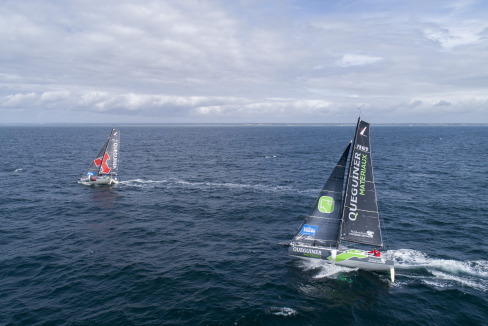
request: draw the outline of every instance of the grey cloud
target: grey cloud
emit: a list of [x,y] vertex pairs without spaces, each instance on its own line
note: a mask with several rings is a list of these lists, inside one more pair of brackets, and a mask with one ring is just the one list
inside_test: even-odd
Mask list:
[[456,123],[460,111],[464,120],[475,122],[488,122],[486,80],[488,76],[486,4],[474,1],[440,1],[429,2],[415,1],[405,4],[386,2],[377,6],[359,1],[344,3],[290,1],[277,3],[272,1],[199,1],[193,0],[163,1],[72,1],[64,2],[7,0],[0,4],[0,118],[3,122],[36,122],[41,118],[48,122],[81,122],[96,117],[110,121],[161,122],[169,121],[186,122],[349,122],[355,119],[359,105],[373,122],[436,122],[440,114]]

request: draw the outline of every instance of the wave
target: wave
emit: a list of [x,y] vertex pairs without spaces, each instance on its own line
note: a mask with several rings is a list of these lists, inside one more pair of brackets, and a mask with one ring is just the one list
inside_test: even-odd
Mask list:
[[[400,249],[387,251],[387,255],[392,255],[395,259],[395,267],[398,276],[397,279],[401,279],[402,273],[409,278],[417,279],[425,284],[439,288],[453,287],[457,285],[465,286],[484,291],[488,290],[488,260],[464,261],[449,259],[432,258],[427,254],[416,250],[408,249]],[[428,276],[418,269],[427,270]]]
[[[395,285],[408,285],[417,281],[429,286],[437,288],[448,288],[469,287],[477,290],[484,291],[488,290],[488,260],[466,261],[447,259],[431,258],[425,253],[416,250],[408,249],[400,249],[398,250],[390,250],[385,253],[385,257],[392,257],[395,259],[396,281]],[[320,260],[305,259],[300,261],[301,267],[304,271],[316,270],[318,272],[312,277],[317,278],[325,278],[338,279],[342,273],[346,273],[356,271],[356,269],[334,265]]]
[[274,315],[287,317],[296,315],[297,313],[297,311],[295,309],[287,307],[273,307],[269,309],[269,312]]

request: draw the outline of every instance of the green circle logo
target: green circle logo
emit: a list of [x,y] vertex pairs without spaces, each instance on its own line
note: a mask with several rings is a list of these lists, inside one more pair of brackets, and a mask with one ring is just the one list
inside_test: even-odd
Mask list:
[[323,213],[332,213],[334,209],[334,199],[331,197],[327,196],[324,196],[320,197],[318,205],[318,210]]

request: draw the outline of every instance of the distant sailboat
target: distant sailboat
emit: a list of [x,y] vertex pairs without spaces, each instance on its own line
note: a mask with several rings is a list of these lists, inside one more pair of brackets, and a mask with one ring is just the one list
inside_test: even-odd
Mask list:
[[[394,281],[394,262],[360,249],[349,249],[341,246],[341,241],[351,242],[369,245],[376,247],[383,247],[372,165],[369,128],[369,124],[359,118],[356,129],[354,140],[348,145],[317,199],[309,214],[290,243],[289,254],[303,258],[310,258],[321,259],[333,264],[372,271],[389,272],[393,283]],[[346,163],[352,145],[352,150],[347,177],[346,188],[343,194]]]
[[120,134],[119,130],[112,129],[112,132],[97,156],[91,163],[90,165],[79,181],[79,183],[87,185],[108,185],[117,183],[118,165],[119,156]]

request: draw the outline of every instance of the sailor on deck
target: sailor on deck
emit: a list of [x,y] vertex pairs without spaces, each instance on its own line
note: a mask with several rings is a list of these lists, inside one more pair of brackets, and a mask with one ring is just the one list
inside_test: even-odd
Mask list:
[[372,254],[376,257],[380,257],[381,255],[380,251],[378,251],[375,247],[373,251],[369,251],[368,253]]

